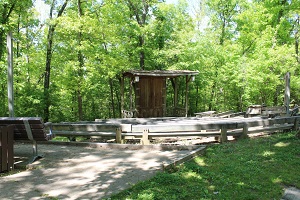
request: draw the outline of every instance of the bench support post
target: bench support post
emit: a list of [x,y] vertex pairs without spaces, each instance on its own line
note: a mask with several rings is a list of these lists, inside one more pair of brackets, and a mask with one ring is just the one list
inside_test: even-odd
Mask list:
[[220,142],[223,143],[227,141],[227,129],[226,125],[222,125],[221,129],[221,133]]
[[247,123],[244,123],[243,126],[243,132],[241,136],[242,139],[248,138],[248,134],[249,126]]
[[122,132],[120,128],[117,128],[116,131],[116,143],[122,144],[123,143],[122,138]]
[[143,134],[141,142],[142,145],[149,145],[150,143],[149,138],[148,140],[148,136],[149,130],[147,129],[146,128],[143,132]]
[[33,157],[31,162],[29,163],[32,163],[37,160],[44,157],[43,155],[38,155],[37,144],[36,140],[32,140],[33,144]]
[[27,134],[29,141],[30,139],[33,143],[33,157],[31,162],[29,163],[32,163],[37,160],[41,158],[43,158],[43,156],[42,155],[38,155],[37,144],[36,140],[33,139],[33,136],[30,125],[28,121],[29,120],[23,120]]
[[297,118],[299,117],[295,118],[294,124],[294,128],[293,126],[294,131],[298,131],[299,129],[299,118]]

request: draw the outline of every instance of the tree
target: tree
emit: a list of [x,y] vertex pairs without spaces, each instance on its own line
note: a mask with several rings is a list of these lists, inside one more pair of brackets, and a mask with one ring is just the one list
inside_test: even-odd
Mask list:
[[0,80],[0,89],[1,87],[0,94],[0,113],[3,115],[7,115],[7,107],[6,109],[7,102],[6,98],[7,90],[6,77],[7,75],[6,70],[7,72],[6,57],[6,50],[6,36],[9,31],[11,31],[12,32],[14,37],[18,37],[18,19],[19,19],[27,15],[27,11],[28,9],[29,11],[32,6],[32,1],[30,0],[19,1],[13,0],[3,0],[5,1],[0,1],[0,73],[2,77]]
[[129,12],[131,18],[135,19],[138,25],[139,29],[138,31],[139,35],[137,36],[138,40],[139,56],[139,65],[140,69],[144,70],[145,68],[145,46],[146,30],[147,30],[146,26],[148,25],[150,18],[150,14],[156,6],[160,1],[158,0],[149,0],[151,1],[144,0],[140,1],[136,0],[126,0],[126,3],[129,9],[130,13]]
[[0,4],[0,14],[1,18],[0,22],[0,59],[2,59],[5,45],[4,46],[5,36],[7,31],[7,27],[9,22],[9,20],[16,6],[16,1],[11,2],[5,1],[1,1]]
[[[50,99],[49,91],[50,85],[50,78],[51,66],[52,56],[53,42],[55,29],[57,25],[57,22],[53,21],[53,17],[54,11],[56,4],[56,0],[53,0],[51,4],[50,13],[50,20],[51,20],[48,28],[47,41],[46,60],[46,64],[44,78],[44,107],[44,120],[47,121],[49,120],[49,109],[51,104]],[[57,14],[57,18],[61,17],[66,7],[69,0],[65,0],[63,4],[59,9]]]
[[[16,114],[21,115],[43,116],[46,121],[67,121],[92,120],[99,118],[118,117],[120,113],[120,93],[119,82],[122,72],[129,69],[196,70],[200,72],[195,81],[190,86],[190,113],[208,110],[224,111],[229,110],[242,111],[252,104],[282,105],[282,77],[289,70],[292,75],[291,86],[292,90],[291,97],[297,102],[300,94],[298,73],[300,73],[299,60],[299,1],[247,1],[225,0],[198,1],[195,18],[191,17],[187,1],[181,0],[176,4],[167,4],[159,0],[146,1],[130,0],[117,1],[113,0],[97,1],[68,0],[60,1],[55,0],[47,1],[51,9],[46,24],[40,23],[30,0],[22,1],[5,0],[0,2],[0,36],[1,75],[0,86],[0,100],[1,104],[0,111],[3,115],[7,112],[5,106],[6,87],[5,35],[8,29],[14,30],[15,60]],[[179,102],[184,104],[184,84],[179,84]],[[167,105],[171,105],[172,83],[168,82],[170,95],[167,99]],[[204,19],[210,21],[205,29],[199,26]],[[184,83],[183,79],[178,81]]]

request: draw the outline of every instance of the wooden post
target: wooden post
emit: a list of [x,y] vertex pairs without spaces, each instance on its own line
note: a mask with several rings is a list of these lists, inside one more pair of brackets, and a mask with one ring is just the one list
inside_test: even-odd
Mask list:
[[130,105],[129,112],[132,112],[133,110],[133,96],[132,92],[133,88],[133,84],[134,78],[131,78],[130,83],[130,89],[129,93],[130,97]]
[[121,82],[121,118],[125,117],[123,116],[124,104],[124,77],[122,73]]
[[242,139],[247,138],[248,138],[248,131],[249,127],[248,123],[244,123],[243,126],[243,132],[241,138],[244,138]]
[[141,142],[142,145],[149,145],[150,143],[149,138],[148,140],[148,136],[149,130],[147,129],[146,128],[143,132],[143,134]]
[[298,117],[296,118],[295,118],[293,130],[296,131],[300,130],[299,129],[299,121],[300,121]]
[[221,130],[221,135],[220,142],[223,143],[227,141],[227,127],[224,123],[224,125],[222,125]]
[[188,113],[188,88],[189,78],[187,74],[186,79],[186,86],[185,97],[186,95],[185,100],[185,117],[187,117]]
[[166,115],[166,81],[167,81],[165,77],[164,79],[162,92],[163,104],[163,117],[167,116]]
[[8,103],[9,113],[9,117],[14,117],[14,102],[13,85],[13,49],[12,34],[10,31],[7,36],[7,50],[8,54],[7,58],[8,66]]
[[122,138],[122,132],[120,128],[117,128],[116,131],[116,143],[121,144],[123,143]]
[[290,116],[289,106],[290,102],[290,72],[287,72],[285,76],[285,91],[284,100],[284,104],[286,108],[286,116]]
[[174,103],[173,116],[176,116],[176,110],[178,102],[178,88],[177,79],[175,76],[174,81]]
[[9,171],[14,169],[14,156],[13,141],[14,133],[13,131],[14,127],[12,126],[8,126],[0,128],[0,172],[5,171]]

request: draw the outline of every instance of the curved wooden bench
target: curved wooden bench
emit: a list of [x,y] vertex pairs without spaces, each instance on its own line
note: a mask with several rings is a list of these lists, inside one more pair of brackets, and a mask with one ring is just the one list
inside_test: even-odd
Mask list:
[[14,125],[14,140],[29,140],[33,142],[33,158],[32,162],[41,157],[43,156],[39,155],[38,156],[37,145],[37,141],[47,141],[52,139],[56,136],[52,133],[52,123],[50,122],[44,123],[41,117],[0,117],[0,126],[13,125]]

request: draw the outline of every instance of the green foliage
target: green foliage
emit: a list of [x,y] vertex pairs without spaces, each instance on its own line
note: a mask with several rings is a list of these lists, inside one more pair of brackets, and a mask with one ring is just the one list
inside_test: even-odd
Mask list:
[[[62,16],[54,20],[40,21],[31,1],[6,1],[0,3],[0,88],[0,112],[3,117],[7,115],[7,108],[5,37],[7,31],[12,30],[14,35],[15,97],[17,115],[43,116],[44,93],[43,82],[45,71],[47,36],[47,25],[56,23],[52,54],[50,88],[50,121],[61,121],[92,120],[100,118],[120,117],[120,96],[119,77],[124,70],[141,69],[141,56],[144,56],[145,70],[157,69],[168,70],[180,69],[185,70],[196,70],[200,72],[196,79],[189,87],[189,114],[208,110],[225,111],[229,110],[244,111],[250,104],[265,104],[269,106],[283,105],[284,83],[282,79],[287,71],[291,72],[291,97],[295,104],[299,104],[299,75],[300,71],[299,60],[299,48],[296,43],[299,39],[299,1],[222,1],[218,0],[198,2],[201,9],[195,9],[192,16],[188,1],[180,1],[176,4],[167,4],[161,1],[142,1],[132,0],[116,1],[112,0],[98,1],[93,0],[81,2],[81,14],[78,13],[78,1],[69,1]],[[179,106],[185,105],[184,79],[179,89]],[[172,87],[168,88],[167,105],[173,105]],[[7,21],[3,18],[15,2],[15,6]],[[209,20],[207,27],[200,28],[199,22]],[[53,1],[45,1],[50,5]],[[198,5],[196,0],[194,5]]]
[[295,133],[284,133],[262,138],[242,140],[237,142],[218,145],[213,145],[208,147],[204,156],[199,156],[188,162],[181,165],[169,172],[159,173],[153,178],[149,180],[141,182],[128,189],[110,197],[110,199],[166,199],[166,197],[174,199],[232,199],[233,196],[236,199],[281,199],[284,187],[293,186],[300,188],[300,173],[296,166],[300,165],[299,156],[300,152],[299,148],[300,140],[295,137]]

